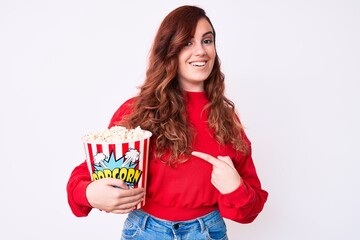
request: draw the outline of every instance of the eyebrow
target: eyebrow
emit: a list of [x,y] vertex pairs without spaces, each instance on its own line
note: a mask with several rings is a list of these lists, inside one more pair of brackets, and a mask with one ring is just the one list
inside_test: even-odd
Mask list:
[[214,33],[211,31],[209,31],[205,33],[201,36],[204,37],[208,35],[213,35],[214,37]]

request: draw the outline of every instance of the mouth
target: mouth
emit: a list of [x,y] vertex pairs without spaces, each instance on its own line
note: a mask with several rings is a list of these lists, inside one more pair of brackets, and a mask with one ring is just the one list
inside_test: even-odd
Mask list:
[[195,62],[192,62],[188,63],[192,66],[197,67],[202,67],[206,65],[207,61],[199,61]]

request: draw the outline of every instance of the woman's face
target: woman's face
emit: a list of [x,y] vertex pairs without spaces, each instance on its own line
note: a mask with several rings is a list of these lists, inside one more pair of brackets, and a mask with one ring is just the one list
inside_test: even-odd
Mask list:
[[194,36],[180,52],[178,56],[178,80],[180,85],[184,90],[189,91],[204,91],[204,81],[207,79],[211,72],[213,67],[216,54],[215,46],[214,41],[214,33],[212,28],[208,21],[204,17],[198,21],[195,32]]

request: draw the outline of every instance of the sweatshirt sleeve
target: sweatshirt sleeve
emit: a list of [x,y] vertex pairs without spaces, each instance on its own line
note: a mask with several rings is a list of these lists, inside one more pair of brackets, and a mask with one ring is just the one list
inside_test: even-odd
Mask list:
[[83,217],[88,215],[92,208],[86,197],[86,189],[88,185],[91,181],[91,179],[87,165],[85,161],[82,163],[73,170],[70,176],[67,186],[67,190],[68,202],[71,209],[74,215],[78,217]]
[[261,188],[261,184],[256,172],[255,166],[252,159],[251,148],[251,144],[245,136],[246,140],[249,145],[249,152],[240,159],[234,159],[234,164],[242,179],[242,184],[234,191],[230,193],[226,194],[221,194],[219,197],[219,208],[222,215],[224,217],[240,223],[251,223],[258,215],[262,210],[269,194]]
[[[86,190],[87,186],[91,183],[91,179],[87,165],[86,161],[84,161],[73,170],[68,181],[66,190],[67,190],[68,203],[74,215],[78,217],[84,217],[88,215],[92,209],[92,207],[88,201],[86,197]],[[117,124],[121,120],[123,116],[129,113],[131,108],[131,104],[134,98],[127,101],[119,107],[117,111],[112,116],[109,126],[109,128]]]

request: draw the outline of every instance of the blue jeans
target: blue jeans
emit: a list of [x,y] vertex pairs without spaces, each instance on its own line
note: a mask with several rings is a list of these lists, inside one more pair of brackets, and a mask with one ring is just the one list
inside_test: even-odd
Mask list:
[[193,220],[176,222],[168,221],[156,218],[140,210],[135,210],[130,212],[124,224],[121,240],[128,240],[132,239],[141,240],[194,240],[228,240],[226,233],[226,226],[224,220],[220,215],[219,211],[214,211],[206,215]]

